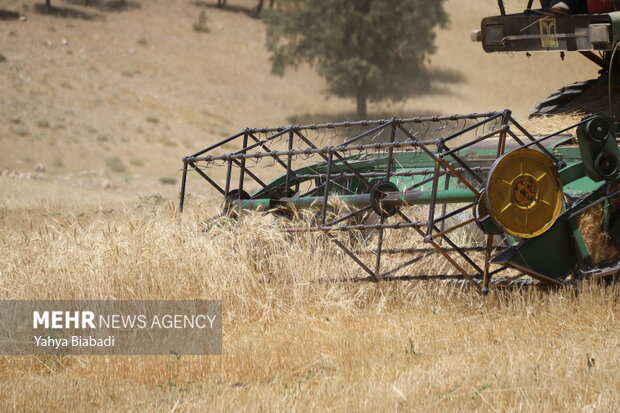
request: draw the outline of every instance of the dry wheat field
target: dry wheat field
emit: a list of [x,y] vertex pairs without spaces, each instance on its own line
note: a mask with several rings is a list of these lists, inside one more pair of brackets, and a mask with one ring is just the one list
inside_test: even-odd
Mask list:
[[195,200],[181,217],[172,201],[149,197],[138,201],[108,200],[105,208],[88,194],[68,192],[61,197],[42,187],[25,188],[32,196],[21,196],[15,183],[2,178],[0,188],[8,195],[0,203],[3,231],[0,237],[0,299],[223,299],[223,354],[219,356],[6,356],[0,358],[0,405],[3,411],[67,410],[136,411],[152,410],[337,411],[616,411],[620,402],[619,334],[620,286],[596,284],[550,291],[529,289],[498,291],[484,298],[472,289],[431,282],[338,283],[337,276],[351,276],[360,271],[315,236],[286,239],[282,233],[268,229],[264,217],[249,217],[235,226],[223,224],[205,232],[201,222],[216,206]]
[[[36,0],[0,0],[0,9],[16,10],[24,19],[0,20],[0,133],[0,299],[218,299],[223,301],[223,354],[219,356],[0,356],[0,411],[447,411],[620,412],[620,286],[594,282],[557,290],[523,289],[501,290],[484,297],[461,284],[434,282],[342,282],[343,278],[361,277],[360,269],[323,239],[308,235],[291,238],[271,228],[274,218],[258,215],[206,227],[204,223],[219,212],[220,200],[192,180],[192,194],[182,215],[177,208],[180,158],[248,126],[268,126],[303,120],[345,119],[354,109],[352,101],[324,98],[324,81],[305,65],[281,78],[270,75],[262,22],[244,13],[254,0],[229,0],[231,11],[207,7],[211,2],[154,0],[130,2],[139,6],[114,14],[73,1],[52,0],[59,7],[76,10],[91,19],[36,14]],[[559,86],[593,76],[595,69],[570,54],[564,63],[556,56],[485,55],[468,38],[483,16],[496,13],[496,1],[448,1],[451,25],[437,34],[437,52],[428,63],[432,69],[459,81],[439,86],[435,94],[414,97],[400,104],[371,104],[371,113],[395,115],[464,113],[511,108],[523,119],[532,103]],[[563,121],[544,119],[528,125],[533,131],[558,130]],[[201,10],[206,10],[208,33],[198,35],[191,28]],[[420,273],[437,269],[445,262],[429,259],[416,269]]]

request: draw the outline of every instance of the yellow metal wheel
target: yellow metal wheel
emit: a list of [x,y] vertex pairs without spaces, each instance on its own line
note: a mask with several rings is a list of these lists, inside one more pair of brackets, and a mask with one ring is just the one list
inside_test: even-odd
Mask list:
[[541,234],[551,227],[561,212],[562,206],[562,187],[558,173],[551,159],[542,153],[528,148],[521,148],[513,151],[496,160],[489,173],[485,190],[487,208],[493,220],[502,230],[511,235],[523,238],[531,238]]

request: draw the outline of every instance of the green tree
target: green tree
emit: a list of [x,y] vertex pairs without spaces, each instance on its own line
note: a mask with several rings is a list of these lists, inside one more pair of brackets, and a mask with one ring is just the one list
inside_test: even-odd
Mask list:
[[295,67],[302,62],[309,62],[327,82],[328,94],[355,98],[357,102],[357,116],[364,119],[367,114],[367,101],[392,100],[402,100],[428,84],[428,74],[425,65],[425,58],[434,52],[435,27],[447,25],[448,18],[443,8],[443,0],[278,0],[278,8],[264,13],[267,26],[267,47],[272,53],[272,71],[282,76],[287,66]]

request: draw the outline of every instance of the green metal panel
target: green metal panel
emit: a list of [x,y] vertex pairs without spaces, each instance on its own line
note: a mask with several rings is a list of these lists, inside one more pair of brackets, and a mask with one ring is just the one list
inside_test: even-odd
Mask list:
[[544,280],[548,278],[559,280],[564,278],[574,272],[576,268],[586,269],[591,267],[592,263],[589,252],[577,225],[578,216],[572,216],[588,206],[596,202],[606,195],[606,187],[601,187],[575,203],[559,217],[551,228],[540,236],[526,240],[515,246],[508,249],[497,257],[493,262],[505,264],[527,271],[532,275]]
[[609,15],[611,19],[612,27],[612,36],[614,44],[618,43],[620,40],[620,12],[610,12]]
[[560,279],[565,277],[572,272],[576,264],[575,254],[573,254],[572,244],[570,236],[571,232],[566,219],[566,213],[563,218],[562,215],[551,228],[541,235],[527,240],[517,245],[510,248],[495,258],[492,262],[503,264],[507,264],[516,268],[524,270],[533,275],[543,275],[555,279]]

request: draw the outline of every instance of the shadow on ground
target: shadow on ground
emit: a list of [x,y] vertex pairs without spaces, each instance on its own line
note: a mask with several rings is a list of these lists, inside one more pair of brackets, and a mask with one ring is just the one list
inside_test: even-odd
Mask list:
[[428,89],[422,89],[420,95],[427,95],[431,94],[436,95],[454,95],[454,92],[450,90],[449,86],[452,85],[462,83],[466,81],[466,77],[462,72],[452,68],[436,68],[430,70],[428,74],[429,80],[429,84]]
[[92,8],[102,12],[120,12],[138,9],[141,8],[141,4],[138,1],[124,0],[64,0],[64,2],[74,5]]
[[[455,94],[449,86],[461,83],[466,80],[464,75],[459,71],[450,68],[448,69],[439,68],[429,71],[427,84],[417,89],[409,98],[431,95],[443,96]],[[351,120],[360,120],[355,112],[342,112],[340,113],[331,113],[303,114],[295,115],[287,119],[290,124],[307,124],[337,122]],[[402,109],[398,109],[394,112],[369,112],[366,119],[389,119],[395,117],[399,118],[406,117],[422,117],[443,115],[440,112],[418,111],[414,113]]]
[[[326,113],[308,114],[294,115],[287,119],[288,122],[293,125],[306,125],[360,120],[355,112],[341,112],[337,113]],[[418,111],[414,114],[400,109],[394,112],[369,112],[366,119],[370,120],[389,119],[394,117],[398,118],[409,117],[421,117],[442,115],[437,112]]]
[[204,1],[197,0],[190,3],[194,6],[202,8],[206,8],[220,10],[235,13],[245,14],[246,15],[253,18],[258,18],[257,10],[253,7],[250,8],[237,5],[232,5],[218,6],[217,4]]
[[0,20],[4,20],[6,21],[19,19],[19,13],[12,11],[0,9]]
[[87,20],[91,21],[100,20],[104,20],[104,17],[98,14],[86,12],[79,10],[71,8],[61,7],[57,7],[53,6],[49,8],[44,5],[46,4],[37,3],[34,7],[35,12],[40,14],[47,15],[60,18],[65,18]]

